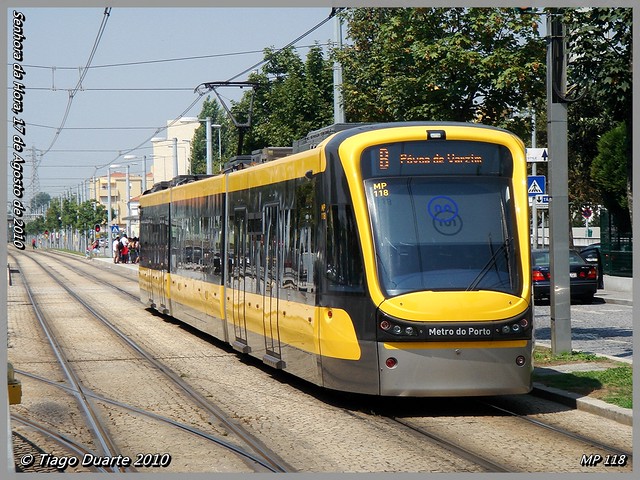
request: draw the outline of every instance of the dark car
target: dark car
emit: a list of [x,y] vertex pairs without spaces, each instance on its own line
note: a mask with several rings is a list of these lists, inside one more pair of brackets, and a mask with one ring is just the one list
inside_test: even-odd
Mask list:
[[603,290],[604,286],[604,274],[601,253],[601,243],[595,243],[581,249],[580,254],[586,261],[593,265],[596,265],[598,269],[598,288]]
[[584,259],[590,263],[596,264],[598,261],[598,257],[600,253],[600,243],[595,243],[581,249],[580,254]]
[[[592,303],[595,294],[597,290],[598,278],[598,271],[597,266],[589,263],[575,250],[569,250],[570,277],[570,294],[572,298],[577,298],[581,300],[585,303]],[[537,299],[550,297],[550,281],[549,250],[532,250],[532,276],[534,292],[534,297]]]

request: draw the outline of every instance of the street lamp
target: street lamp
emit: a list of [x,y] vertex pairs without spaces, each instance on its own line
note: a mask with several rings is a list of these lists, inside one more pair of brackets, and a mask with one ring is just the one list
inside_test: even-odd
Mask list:
[[172,140],[173,144],[173,156],[174,174],[174,178],[178,176],[178,148],[177,146],[178,140],[175,136]]
[[[142,158],[142,164],[141,191],[143,194],[146,190],[146,185],[147,167],[146,165],[147,155],[144,155],[141,157],[134,155],[125,155],[123,158],[126,160],[130,160],[138,158]],[[150,156],[153,157],[153,155]]]
[[[211,127],[216,128],[218,131],[218,153],[219,167],[220,171],[222,171],[221,152],[221,131],[222,125],[218,124],[212,124]],[[208,170],[208,174],[209,172],[209,168]]]
[[191,140],[187,139],[184,139],[180,141],[187,144],[187,147],[183,147],[185,148],[185,160],[187,172],[188,175],[191,175],[192,171],[191,145]]
[[111,195],[111,169],[120,167],[122,165],[114,164],[109,166],[108,167],[108,228],[107,226],[108,234],[108,244],[106,247],[109,252],[109,256],[111,259],[113,255],[112,242],[112,232],[111,228],[112,220]]
[[130,207],[131,195],[130,188],[131,190],[130,179],[130,165],[137,165],[137,162],[132,164],[126,164],[126,198],[127,206],[126,229],[126,233],[128,237],[131,235],[131,212]]
[[212,146],[211,129],[214,128],[218,129],[218,155],[219,163],[221,163],[221,131],[222,125],[218,124],[212,124],[211,122],[212,118],[207,116],[205,120],[198,120],[202,123],[204,122],[206,125],[206,175],[213,175],[212,158]]

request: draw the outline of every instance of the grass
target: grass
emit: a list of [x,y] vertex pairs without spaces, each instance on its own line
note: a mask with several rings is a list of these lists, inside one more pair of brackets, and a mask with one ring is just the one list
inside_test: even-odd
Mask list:
[[538,367],[550,367],[572,363],[594,363],[594,371],[585,371],[547,375],[534,374],[534,381],[552,387],[599,399],[618,406],[631,409],[633,392],[632,381],[633,372],[632,365],[613,361],[609,359],[592,354],[577,352],[565,353],[554,355],[551,349],[537,346],[534,352],[534,365]]

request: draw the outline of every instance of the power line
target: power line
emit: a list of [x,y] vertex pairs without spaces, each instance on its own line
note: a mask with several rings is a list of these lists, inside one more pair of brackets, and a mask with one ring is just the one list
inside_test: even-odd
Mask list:
[[[157,129],[157,126],[117,126],[115,127],[64,127],[64,130],[110,130],[108,131],[117,130],[153,130]],[[25,125],[27,127],[35,127],[49,129],[57,129],[58,127],[51,126],[26,122]],[[13,122],[10,120],[6,121],[11,124]],[[55,150],[48,150],[51,151],[57,151]]]
[[[333,11],[327,18],[323,20],[301,35],[276,51],[279,52],[288,48],[292,46],[299,41],[319,28],[326,23],[332,19],[334,15]],[[232,81],[245,74],[252,71],[267,61],[263,59],[263,60],[255,64],[236,75],[228,79],[228,81]]]
[[68,118],[75,95],[80,88],[85,77],[88,72],[88,68],[90,65],[96,52],[106,27],[106,25],[110,15],[111,7],[108,7],[104,10],[102,22],[99,28],[97,36],[86,64],[83,70],[80,78],[75,88],[69,92],[69,98],[65,112],[59,128],[58,129],[49,147],[44,151],[42,155],[45,155],[53,146],[56,142]]
[[[138,150],[153,138],[168,128],[176,123],[190,111],[200,100],[207,92],[197,92],[198,96],[183,112],[167,125],[155,129],[153,133],[138,145],[134,147],[124,150],[118,150],[118,155],[112,160],[108,162],[94,167],[94,174],[100,169],[105,167],[116,161],[122,156]],[[115,67],[165,62],[191,60],[203,58],[210,58],[218,56],[228,56],[231,54],[219,54],[218,55],[191,57],[184,57],[171,59],[146,61],[104,65],[91,67],[92,68],[100,68]],[[276,51],[278,52],[290,47],[305,37],[313,32],[333,18],[333,12],[332,14],[307,31]],[[266,62],[264,59],[230,78],[229,82],[255,69]],[[242,52],[242,54],[247,53],[263,52],[261,51]],[[297,48],[307,48],[312,46],[306,46],[304,47],[294,47]],[[84,72],[86,72],[89,67],[87,64]],[[77,69],[77,67],[68,67],[70,68]],[[326,45],[324,44],[315,44],[318,45]],[[63,124],[60,129],[65,126]]]
[[[82,90],[83,92],[88,91],[147,91],[151,92],[162,91],[193,91],[192,87],[145,87],[135,88],[131,87],[125,88],[89,88],[83,87]],[[71,91],[70,89],[66,89],[57,87],[25,87],[26,90],[51,91]],[[7,87],[8,91],[14,87]]]
[[[88,69],[111,68],[129,66],[135,66],[151,64],[177,62],[226,57],[257,54],[263,53],[263,50],[248,50],[250,51],[233,52],[205,55],[180,57],[164,59],[149,60],[130,62],[125,62],[109,64],[97,65],[86,67]],[[68,70],[77,70],[79,67],[63,66],[62,67],[41,65],[25,64],[24,67],[45,69]],[[310,48],[316,45],[314,44],[295,47],[297,49]],[[328,43],[317,44],[325,47],[331,44]]]

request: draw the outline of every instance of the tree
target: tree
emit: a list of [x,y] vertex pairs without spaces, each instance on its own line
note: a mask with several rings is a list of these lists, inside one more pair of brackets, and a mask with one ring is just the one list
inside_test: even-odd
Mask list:
[[539,15],[535,14],[522,15],[511,9],[467,8],[408,8],[376,9],[347,9],[344,14],[348,22],[349,45],[336,54],[344,69],[343,93],[347,118],[351,121],[398,121],[421,120],[475,121],[508,128],[521,136],[526,136],[526,123],[514,114],[533,108],[541,111],[545,87],[545,42],[538,34]]
[[38,210],[41,207],[46,206],[50,202],[51,198],[49,194],[44,192],[39,192],[32,198],[30,203],[31,211],[34,212]]
[[611,212],[614,218],[622,217],[622,224],[618,226],[624,231],[629,231],[630,223],[625,224],[625,220],[629,218],[626,211],[628,207],[626,168],[626,150],[627,146],[626,131],[626,125],[622,123],[615,128],[603,135],[598,144],[598,153],[591,166],[591,175],[601,188],[604,206]]
[[[195,174],[206,174],[206,124],[204,121],[207,117],[211,118],[211,124],[222,125],[225,121],[225,113],[217,102],[208,97],[203,103],[203,106],[198,118],[203,121],[194,134],[191,146],[191,172]],[[227,151],[227,146],[222,142],[222,148],[218,149],[218,136],[213,128],[212,131],[212,146],[213,172],[219,171],[220,167],[217,155],[220,149],[223,153],[223,159]]]
[[[330,124],[333,116],[332,73],[332,64],[329,59],[325,59],[320,46],[315,46],[310,49],[305,62],[290,48],[277,51],[270,49],[265,50],[265,64],[261,71],[252,73],[248,79],[261,85],[255,92],[252,126],[246,134],[244,152],[269,146],[291,146],[294,140],[304,137],[308,132]],[[246,93],[238,104],[234,105],[233,111],[238,115],[249,110],[250,94]]]
[[60,199],[54,199],[50,204],[45,216],[45,226],[47,230],[51,232],[59,230],[62,228]]
[[46,229],[45,220],[43,216],[38,216],[33,220],[26,224],[26,232],[30,235],[35,235],[43,233]]
[[[626,207],[621,202],[617,207],[628,209],[629,225],[632,217],[633,194],[632,183],[632,66],[632,8],[580,8],[563,10],[563,20],[567,26],[568,45],[571,56],[569,74],[571,82],[578,86],[578,91],[583,92],[588,107],[581,109],[579,118],[582,123],[599,124],[599,129],[591,137],[591,157],[586,159],[587,163],[595,157],[593,146],[598,137],[612,128],[617,123],[624,122],[626,130],[624,137],[625,168],[616,170],[626,184]],[[610,195],[609,185],[604,177],[591,175],[605,198]],[[593,168],[585,170],[593,172]]]
[[101,204],[97,204],[95,200],[88,200],[76,206],[76,220],[73,226],[79,230],[87,231],[94,229],[95,225],[101,225],[107,223],[107,211],[105,206]]

